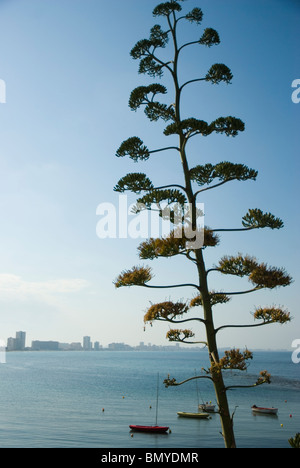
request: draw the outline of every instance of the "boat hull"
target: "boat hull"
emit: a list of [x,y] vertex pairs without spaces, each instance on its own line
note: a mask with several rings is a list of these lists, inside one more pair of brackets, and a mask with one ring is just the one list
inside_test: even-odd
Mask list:
[[207,413],[195,413],[183,412],[179,412],[177,413],[179,417],[189,418],[200,419],[209,419],[210,417],[211,416]]
[[169,427],[161,426],[145,426],[135,425],[131,425],[129,426],[132,431],[138,432],[162,434],[167,432],[169,429]]
[[278,414],[278,409],[276,408],[269,408],[259,407],[253,406],[252,409],[253,413],[261,414],[276,415]]

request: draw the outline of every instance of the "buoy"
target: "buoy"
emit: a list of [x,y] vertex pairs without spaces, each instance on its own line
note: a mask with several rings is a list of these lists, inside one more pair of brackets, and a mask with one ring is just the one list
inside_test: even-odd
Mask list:
[[125,396],[123,396],[122,399],[125,399]]
[[283,424],[281,424],[281,428],[283,428]]
[[106,411],[104,410],[106,409],[102,408],[102,412]]
[[291,419],[293,417],[291,413],[290,416]]
[[152,406],[150,404],[149,408],[152,409]]
[[170,428],[168,432],[169,432],[170,435],[172,432]]
[[131,434],[131,438],[135,437],[133,436],[135,435]]

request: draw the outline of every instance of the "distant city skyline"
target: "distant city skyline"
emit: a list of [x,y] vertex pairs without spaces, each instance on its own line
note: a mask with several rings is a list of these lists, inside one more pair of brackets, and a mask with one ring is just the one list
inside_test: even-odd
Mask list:
[[85,336],[82,338],[82,342],[62,343],[58,341],[47,341],[33,340],[30,346],[26,346],[26,332],[21,331],[16,333],[16,338],[11,337],[7,339],[7,345],[6,349],[8,352],[19,351],[30,351],[28,350],[37,351],[99,351],[104,350],[119,351],[142,350],[174,349],[182,349],[178,342],[174,345],[162,346],[153,345],[149,342],[146,346],[144,342],[140,342],[138,346],[131,346],[122,342],[123,343],[109,343],[107,347],[102,346],[99,341],[92,342],[90,336]]
[[[16,338],[11,337],[7,339],[7,347],[2,339],[2,348],[0,350],[9,352],[20,351],[80,351],[84,352],[93,351],[157,351],[201,351],[205,349],[203,346],[191,345],[180,345],[180,343],[168,344],[168,342],[164,345],[158,345],[148,342],[146,345],[143,340],[136,345],[132,345],[122,342],[115,342],[109,343],[105,346],[98,341],[91,342],[91,336],[83,336],[81,342],[78,341],[69,343],[49,340],[45,341],[35,340],[31,341],[31,346],[26,346],[26,332],[20,332],[16,332]],[[281,351],[292,352],[292,349],[286,348],[254,348],[253,351]],[[220,352],[226,348],[220,348]],[[299,351],[297,350],[294,354]]]

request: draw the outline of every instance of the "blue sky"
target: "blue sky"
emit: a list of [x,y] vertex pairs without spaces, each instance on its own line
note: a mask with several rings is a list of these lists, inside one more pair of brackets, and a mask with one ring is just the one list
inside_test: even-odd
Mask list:
[[[149,123],[142,112],[132,113],[127,105],[131,89],[154,80],[137,74],[138,63],[130,59],[129,52],[138,40],[148,36],[150,28],[159,21],[150,14],[158,1],[118,0],[0,0],[0,78],[6,82],[6,104],[0,104],[0,310],[0,338],[5,339],[19,330],[27,331],[29,345],[32,339],[80,341],[85,334],[105,345],[113,341],[137,344],[141,341],[164,344],[168,326],[157,324],[143,332],[143,315],[150,302],[194,297],[194,291],[187,289],[150,292],[137,288],[115,290],[112,283],[120,271],[140,263],[136,251],[139,241],[115,239],[99,240],[96,235],[96,207],[102,202],[119,203],[113,187],[122,176],[129,172],[146,172],[155,183],[180,183],[182,179],[180,163],[172,153],[153,155],[150,161],[137,165],[127,159],[116,159],[114,155],[121,142],[136,134],[153,150],[173,140],[162,135],[163,123]],[[252,323],[251,311],[257,306],[285,305],[295,318],[293,324],[282,327],[276,325],[253,330],[225,331],[220,337],[220,346],[247,346],[257,348],[290,348],[292,341],[300,337],[300,323],[298,302],[299,256],[298,176],[299,172],[299,105],[292,102],[292,82],[300,77],[298,28],[300,16],[300,3],[295,0],[191,0],[182,5],[188,11],[197,5],[203,9],[204,21],[200,28],[187,24],[179,29],[183,41],[199,39],[204,28],[211,27],[219,32],[222,45],[209,49],[197,45],[185,51],[181,63],[181,78],[191,79],[204,76],[213,63],[224,63],[231,68],[234,78],[232,85],[193,84],[185,89],[182,115],[211,121],[221,116],[234,115],[246,122],[246,132],[235,139],[218,136],[196,139],[189,147],[190,165],[229,161],[247,164],[260,172],[257,182],[233,183],[206,194],[200,201],[205,203],[206,224],[214,228],[237,227],[249,208],[260,208],[282,218],[286,229],[222,235],[221,247],[206,251],[206,263],[213,266],[223,254],[249,253],[274,266],[285,267],[296,281],[291,287],[235,299],[228,305],[216,309],[216,323]],[[154,261],[155,284],[193,281],[196,273],[180,259]],[[211,278],[211,289],[243,289],[246,283],[215,276]],[[161,83],[170,86],[167,74]]]

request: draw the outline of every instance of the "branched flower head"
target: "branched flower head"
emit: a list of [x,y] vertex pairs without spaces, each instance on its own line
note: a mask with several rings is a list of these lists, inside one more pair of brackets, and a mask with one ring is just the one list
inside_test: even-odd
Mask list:
[[134,112],[143,105],[145,106],[145,113],[148,118],[152,121],[156,121],[160,118],[167,122],[168,121],[175,118],[175,112],[172,106],[168,106],[164,104],[153,100],[157,94],[167,94],[167,89],[163,86],[155,83],[148,86],[142,86],[135,88],[132,92],[130,96],[129,102],[129,106]]
[[149,159],[150,153],[148,149],[143,143],[143,142],[140,138],[136,137],[132,137],[127,140],[123,142],[117,151],[116,156],[119,157],[124,157],[128,155],[128,156],[136,162],[139,160],[145,160]]
[[250,275],[254,269],[258,267],[258,263],[255,257],[248,256],[248,255],[244,256],[241,254],[235,257],[233,256],[225,256],[220,260],[219,265],[220,271],[225,274],[229,274],[238,276],[242,277]]
[[[210,293],[210,302],[211,306],[214,306],[218,304],[225,304],[229,302],[230,302],[231,298],[225,294],[219,294],[221,293],[216,294],[213,290]],[[200,306],[204,307],[203,306],[203,300],[201,295],[198,295],[190,301],[190,308]]]
[[280,286],[286,287],[292,283],[292,279],[283,268],[270,267],[263,263],[260,265],[254,257],[246,256],[240,254],[236,257],[232,256],[226,256],[222,258],[219,264],[219,269],[222,273],[234,275],[242,277],[248,276],[250,281],[258,288],[264,288],[273,289]]
[[276,217],[270,213],[263,213],[263,211],[259,209],[250,209],[248,213],[243,217],[243,221],[242,223],[245,228],[265,228],[267,227],[271,229],[280,229],[284,227],[284,223],[281,219]]
[[202,186],[203,185],[210,184],[214,179],[213,170],[214,172],[214,166],[209,163],[205,165],[199,165],[195,167],[190,170],[190,174],[191,180],[192,180],[198,183],[198,185]]
[[143,39],[137,42],[137,43],[132,49],[130,54],[133,59],[140,59],[145,56],[151,55],[150,49],[159,47],[164,48],[168,42],[168,33],[163,31],[160,25],[155,25],[151,30],[150,39]]
[[144,205],[150,210],[153,204],[158,205],[162,202],[167,202],[167,206],[172,204],[177,203],[183,207],[187,201],[185,196],[180,190],[174,189],[162,189],[160,190],[156,189],[151,191],[141,198],[137,200],[137,204]]
[[246,371],[250,365],[246,362],[253,359],[253,353],[246,349],[243,353],[238,349],[233,349],[231,350],[225,351],[225,357],[221,358],[219,362],[214,362],[210,370],[211,374],[219,373],[223,370],[235,370]]
[[208,123],[202,120],[197,119],[193,118],[189,118],[176,123],[171,124],[167,126],[164,132],[165,135],[168,136],[176,134],[180,134],[183,132],[187,138],[189,138],[195,135],[200,134],[203,136],[208,136],[211,132]]
[[161,27],[160,25],[154,25],[152,29],[151,30],[150,37],[150,41],[153,46],[153,47],[158,48],[156,47],[165,48],[168,43],[169,39],[168,32],[164,32]]
[[[222,64],[214,64],[210,69],[205,77],[206,81],[210,81],[214,84],[219,84],[222,82],[226,82],[224,83],[230,84],[233,78],[233,75],[231,71],[226,65]],[[205,40],[205,38],[202,39]]]
[[211,28],[206,28],[203,35],[199,42],[201,42],[199,43],[208,47],[212,47],[214,45],[219,45],[220,43],[220,37],[217,31]]
[[269,373],[265,370],[265,371],[260,372],[260,377],[258,379],[256,383],[256,386],[262,385],[266,383],[269,384],[271,384],[271,374]]
[[159,16],[168,16],[173,12],[177,11],[178,12],[182,11],[182,7],[180,5],[177,1],[171,0],[171,1],[163,3],[157,5],[153,11],[153,15],[154,17]]
[[269,267],[265,264],[261,264],[256,267],[249,276],[249,280],[257,286],[264,288],[273,289],[280,286],[284,287],[288,286],[292,283],[292,279],[286,272],[283,268]]
[[150,179],[145,174],[141,173],[130,173],[123,177],[114,188],[114,191],[122,193],[126,191],[130,191],[138,194],[144,191],[152,190],[154,188],[152,183]]
[[256,180],[258,173],[256,170],[250,168],[243,164],[236,164],[231,162],[225,161],[218,164],[214,166],[213,178],[217,178],[223,181],[235,180],[242,181],[252,180]]
[[210,164],[203,165],[199,165],[190,170],[190,175],[192,180],[196,182],[200,186],[211,184],[216,178],[222,182],[237,180],[239,181],[256,180],[258,173],[253,169],[248,168],[246,165],[240,164],[236,164],[229,162],[225,161],[214,165]]
[[164,380],[164,384],[166,388],[170,387],[171,386],[176,386],[177,384],[177,380],[174,378],[172,378],[171,380],[170,375],[168,375],[167,379]]
[[183,234],[181,229],[181,235],[176,235],[176,233],[180,231],[178,230],[171,232],[168,237],[164,238],[156,238],[158,239],[151,238],[142,243],[138,248],[140,259],[153,259],[161,257],[170,257],[186,252],[186,245],[187,239]]
[[166,320],[166,321],[175,319],[176,317],[181,316],[185,314],[189,311],[189,307],[185,303],[179,302],[174,303],[170,301],[166,302],[155,304],[150,307],[144,317],[145,323],[152,322],[156,320]]
[[126,270],[122,272],[114,282],[116,288],[128,286],[142,286],[149,282],[152,278],[152,272],[151,268],[147,267],[134,267],[130,270]]
[[146,39],[141,39],[143,40],[138,41],[136,45],[132,49],[130,54],[133,59],[139,59],[146,55],[150,53],[150,49],[152,45],[151,41]]
[[195,335],[190,329],[182,330],[176,329],[178,330],[170,330],[168,331],[166,336],[169,341],[172,342],[178,342],[185,343],[187,339],[193,338],[196,336]]
[[[134,89],[131,94],[129,102],[129,106],[132,110],[136,110],[143,104],[148,104],[153,101],[153,100],[156,95],[157,94],[161,94],[165,95],[167,92],[167,90],[165,86],[158,84],[152,84],[148,86],[141,86]],[[152,98],[151,99],[147,96],[151,93],[152,94]]]
[[266,323],[274,323],[285,324],[291,321],[291,314],[286,310],[284,310],[280,308],[273,307],[271,308],[257,308],[254,314],[254,319],[257,320],[262,320]]
[[[234,117],[228,116],[230,117],[222,117],[218,119],[211,123],[210,127],[211,131],[215,131],[217,133],[225,133],[227,137],[228,136],[234,137],[238,135],[238,132],[244,132],[245,130],[245,124],[239,119]],[[225,78],[222,80],[225,81]]]
[[203,14],[202,10],[199,8],[194,8],[191,12],[187,14],[185,18],[192,23],[196,23],[197,25],[201,24],[204,15]]

